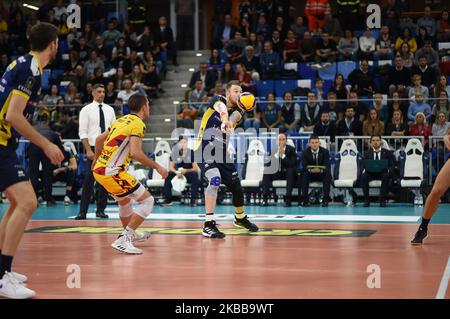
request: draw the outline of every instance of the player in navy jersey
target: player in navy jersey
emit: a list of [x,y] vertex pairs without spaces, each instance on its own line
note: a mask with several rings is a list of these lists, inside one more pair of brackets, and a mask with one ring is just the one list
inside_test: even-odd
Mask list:
[[233,205],[235,209],[235,215],[234,226],[244,228],[252,232],[258,231],[258,227],[254,224],[250,222],[244,212],[244,199],[242,186],[237,171],[233,162],[227,153],[228,136],[232,133],[234,129],[242,119],[246,111],[244,107],[238,103],[238,98],[243,91],[238,81],[232,81],[227,84],[226,93],[226,97],[222,96],[215,96],[212,100],[208,108],[202,118],[194,150],[196,153],[195,157],[203,176],[207,182],[207,186],[205,189],[205,200],[206,220],[203,230],[203,236],[213,238],[224,238],[225,234],[218,229],[214,217],[214,211],[216,207],[217,193],[221,184],[224,184],[232,194]]
[[27,224],[37,206],[37,199],[26,172],[20,165],[15,151],[19,137],[23,136],[41,149],[53,164],[59,164],[64,158],[62,151],[34,129],[26,118],[31,110],[27,109],[27,104],[35,100],[40,92],[42,70],[56,58],[58,43],[58,31],[56,27],[47,23],[39,23],[32,28],[29,33],[29,41],[31,49],[29,53],[14,60],[7,68],[0,81],[0,192],[4,192],[9,201],[9,205],[3,216],[0,226],[0,296],[17,299],[32,298],[36,293],[22,284],[27,280],[26,276],[11,271],[12,261]]

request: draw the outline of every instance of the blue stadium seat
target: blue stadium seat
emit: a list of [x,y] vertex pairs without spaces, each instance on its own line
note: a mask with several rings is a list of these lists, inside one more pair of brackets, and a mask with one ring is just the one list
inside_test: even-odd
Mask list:
[[324,80],[323,86],[323,90],[326,95],[331,88],[332,88],[334,80]]
[[64,69],[53,69],[52,71],[51,69],[50,80],[50,84],[55,84],[60,82],[60,78],[64,73]]
[[64,54],[69,52],[69,48],[68,45],[67,40],[59,40],[58,43],[58,49],[59,53]]
[[344,77],[344,79],[347,79],[350,73],[356,68],[357,68],[357,62],[351,61],[341,61],[337,63],[337,73],[341,73]]
[[319,77],[320,77],[324,80],[334,80],[337,70],[337,63],[331,63],[333,64],[329,67],[324,69],[319,70],[318,73]]
[[275,93],[277,97],[282,97],[285,92],[288,91],[293,91],[297,86],[297,80],[279,80],[275,81]]
[[274,81],[272,80],[266,80],[262,81],[258,81],[256,85],[257,95],[260,97],[266,97],[269,92],[274,92],[275,87],[274,86]]
[[380,29],[373,29],[371,30],[372,32],[372,36],[376,39],[378,39],[380,35]]
[[310,79],[314,80],[317,76],[317,71],[313,70],[308,63],[299,63],[298,66],[298,72],[300,76],[301,79]]
[[44,69],[41,78],[41,86],[43,90],[49,90],[50,88],[50,84],[51,70],[49,69]]

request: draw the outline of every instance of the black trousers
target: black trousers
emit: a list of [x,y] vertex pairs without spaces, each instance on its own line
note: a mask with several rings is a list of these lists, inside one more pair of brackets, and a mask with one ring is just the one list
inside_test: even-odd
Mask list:
[[326,171],[322,173],[311,173],[307,171],[306,171],[301,174],[301,176],[299,184],[299,195],[300,193],[300,187],[301,189],[301,193],[303,197],[303,199],[306,199],[308,195],[309,189],[309,183],[315,181],[324,183],[323,184],[323,192],[324,198],[328,199],[329,198],[331,183],[331,176],[330,172]]
[[[199,178],[197,172],[186,173],[185,175],[187,182],[191,184],[191,200],[193,200],[197,199],[199,180]],[[169,172],[168,176],[165,180],[164,185],[163,192],[165,200],[169,201],[170,203],[172,200],[172,187],[171,180],[176,176],[173,172]]]
[[294,168],[287,168],[286,170],[280,171],[274,174],[264,174],[263,177],[262,185],[263,191],[263,196],[266,200],[267,199],[270,189],[272,186],[272,182],[275,180],[286,180],[287,182],[286,196],[289,198],[292,194],[293,187],[295,182],[296,173],[296,169]]
[[[53,166],[51,162],[41,150],[36,147],[30,146],[29,151],[29,172],[30,178],[32,185],[37,197],[38,197],[41,190],[41,186],[39,182],[39,178],[41,175],[42,185],[42,189],[43,193],[42,196],[44,201],[48,201],[52,200],[52,182]],[[39,167],[40,163],[42,163],[42,173],[40,172]]]
[[363,190],[364,198],[364,199],[367,203],[369,200],[369,182],[373,180],[381,180],[380,199],[380,201],[384,201],[386,199],[388,188],[389,179],[389,175],[387,171],[386,172],[376,173],[370,173],[366,171],[366,172],[362,173],[361,178],[361,186]]
[[[87,160],[85,164],[84,171],[84,178],[82,187],[82,191],[80,203],[80,211],[79,209],[80,214],[86,214],[94,191],[94,186],[95,180],[91,171],[92,161]],[[108,195],[106,190],[99,184],[97,182],[98,191],[97,208],[96,212],[104,212],[106,208]]]
[[58,181],[67,183],[66,184],[66,196],[68,196],[72,201],[77,202],[78,198],[77,197],[76,173],[76,171],[69,169],[64,172],[62,172],[53,177],[53,181]]

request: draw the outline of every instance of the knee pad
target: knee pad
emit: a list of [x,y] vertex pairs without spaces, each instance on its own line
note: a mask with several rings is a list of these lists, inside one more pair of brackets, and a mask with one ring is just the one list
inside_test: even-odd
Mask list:
[[130,216],[134,213],[133,212],[131,201],[130,202],[124,205],[119,205],[119,216],[125,218]]
[[138,201],[135,209],[134,212],[135,213],[145,219],[145,218],[149,216],[153,208],[154,204],[154,198],[152,195],[144,200],[139,202]]
[[221,183],[221,180],[220,171],[216,168],[208,170],[205,174],[205,178],[206,177],[208,181],[208,185],[205,190],[205,195],[216,196]]
[[244,196],[242,187],[240,181],[234,181],[230,186],[230,190],[232,194],[232,198],[233,206],[236,207],[240,207],[244,206]]

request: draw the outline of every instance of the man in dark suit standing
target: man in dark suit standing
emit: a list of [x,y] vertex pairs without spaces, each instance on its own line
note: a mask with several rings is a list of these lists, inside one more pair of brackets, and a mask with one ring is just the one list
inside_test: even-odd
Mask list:
[[216,80],[216,76],[214,72],[210,70],[208,70],[208,66],[207,63],[200,63],[199,69],[200,70],[193,73],[190,80],[189,87],[192,89],[196,88],[195,87],[195,82],[198,80],[202,80],[203,84],[203,89],[207,92],[209,92],[215,85]]
[[323,182],[323,199],[322,206],[327,207],[328,206],[331,183],[331,178],[330,155],[328,150],[320,146],[320,142],[319,137],[315,135],[311,135],[309,142],[309,146],[303,153],[302,159],[303,169],[301,178],[299,181],[299,205],[302,201],[300,195],[302,193],[303,201],[303,206],[309,206],[308,197],[309,183],[313,181],[319,181]]
[[[363,189],[364,199],[364,207],[370,207],[369,192],[369,182],[373,180],[381,180],[380,199],[380,207],[386,207],[386,198],[388,189],[389,177],[389,168],[393,167],[394,163],[393,156],[391,152],[385,149],[381,149],[381,136],[377,135],[373,135],[370,140],[371,149],[365,152],[364,157],[363,166],[363,171],[361,177],[361,185]],[[381,171],[374,171],[373,168],[365,167],[365,160],[384,160],[388,162],[387,167]]]
[[285,206],[291,206],[291,200],[292,192],[295,180],[297,159],[296,154],[295,147],[287,145],[287,138],[285,134],[278,134],[278,149],[272,153],[270,164],[276,163],[277,172],[269,171],[272,170],[274,165],[270,165],[270,167],[265,167],[262,184],[263,192],[263,199],[262,206],[267,206],[267,202],[270,188],[274,180],[287,180],[287,186],[285,202]]
[[178,67],[177,56],[177,48],[172,29],[167,25],[167,20],[165,16],[161,16],[159,19],[159,27],[154,30],[154,35],[155,43],[160,47],[161,51],[167,51],[168,55],[171,56],[173,65]]

